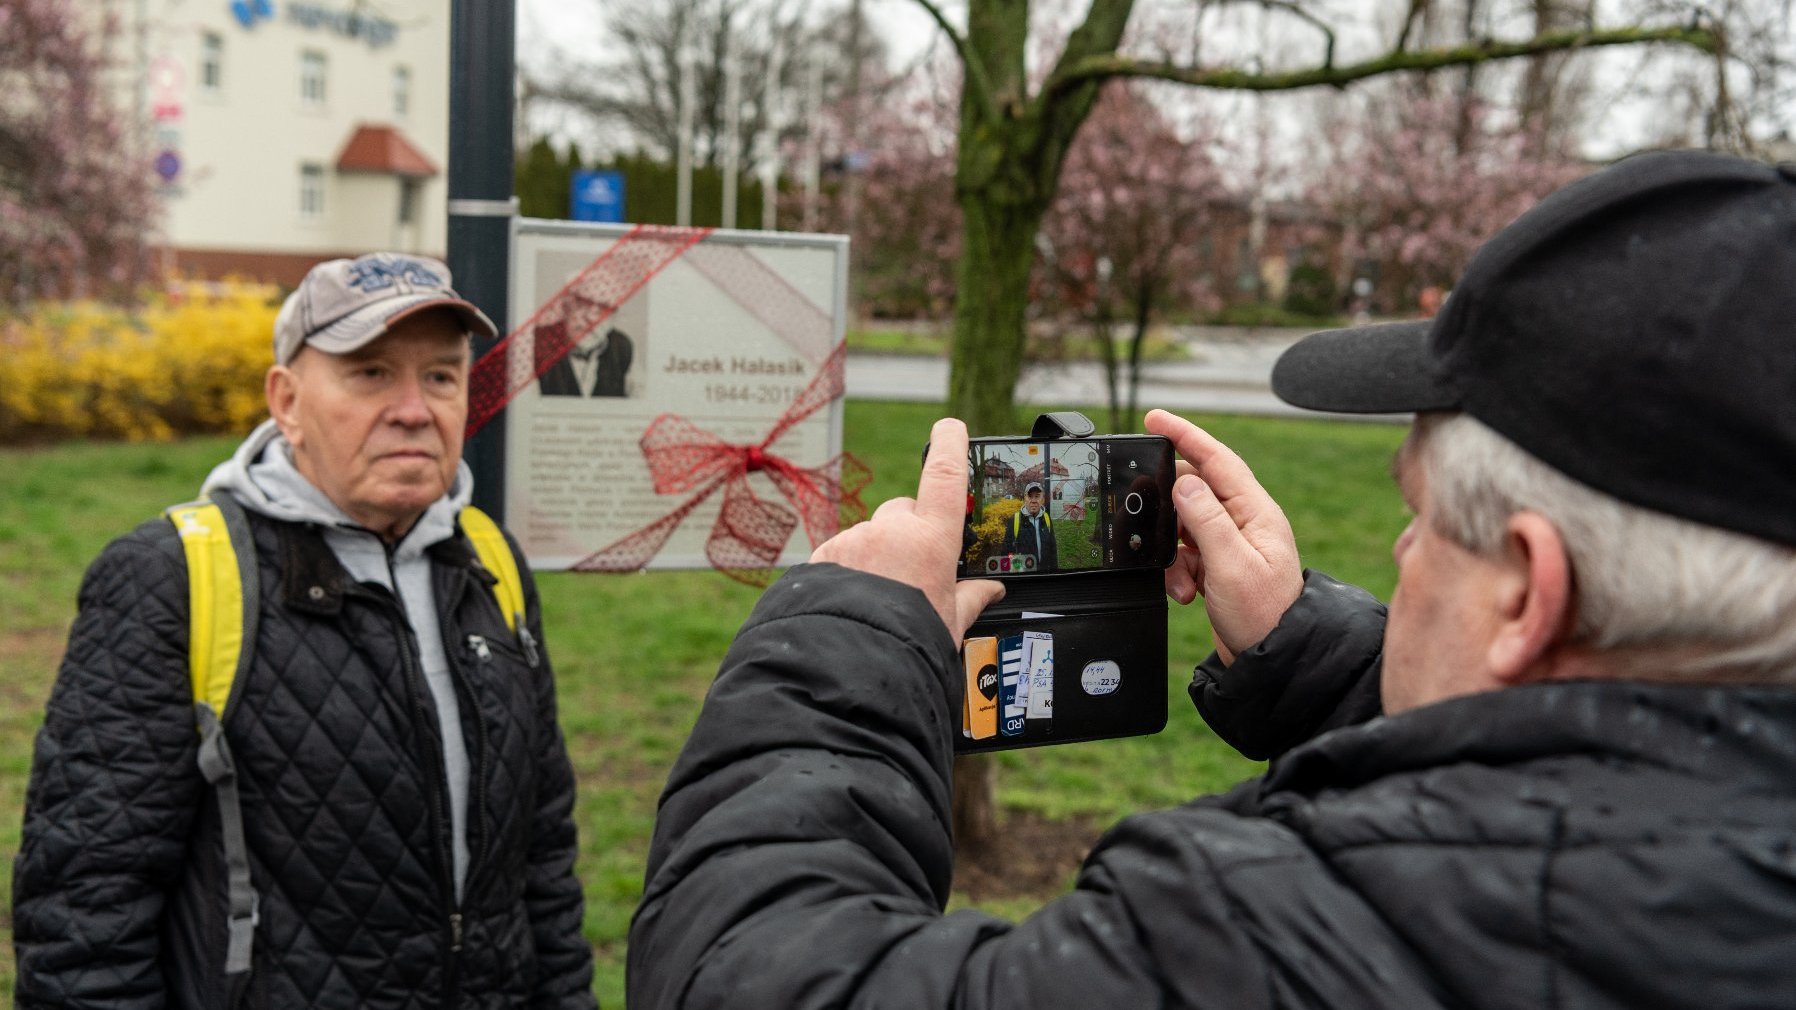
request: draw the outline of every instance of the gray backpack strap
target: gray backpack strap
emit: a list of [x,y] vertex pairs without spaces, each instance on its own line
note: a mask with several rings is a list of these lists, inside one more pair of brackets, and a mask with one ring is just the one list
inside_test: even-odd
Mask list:
[[196,704],[195,709],[202,740],[199,751],[199,766],[207,781],[212,784],[220,812],[228,894],[228,943],[224,970],[227,976],[247,973],[251,966],[254,930],[259,920],[259,898],[252,884],[242,821],[241,805],[234,765],[221,721],[208,705]]

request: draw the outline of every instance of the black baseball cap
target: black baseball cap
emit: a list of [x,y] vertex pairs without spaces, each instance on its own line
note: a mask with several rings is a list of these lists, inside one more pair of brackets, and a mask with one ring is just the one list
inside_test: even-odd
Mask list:
[[1436,319],[1312,333],[1282,355],[1271,376],[1274,393],[1297,407],[1352,413],[1464,411],[1571,478],[1637,506],[1796,546],[1796,165],[1770,165],[1708,152],[1680,151],[1636,155],[1556,191],[1480,248]]

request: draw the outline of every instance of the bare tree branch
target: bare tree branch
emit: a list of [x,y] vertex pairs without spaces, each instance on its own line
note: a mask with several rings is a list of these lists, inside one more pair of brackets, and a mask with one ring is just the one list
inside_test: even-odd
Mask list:
[[1410,5],[1404,19],[1401,31],[1393,47],[1393,51],[1402,52],[1406,50],[1410,36],[1422,14],[1426,11],[1429,5],[1429,0],[1410,0]]
[[989,121],[995,121],[997,117],[995,98],[983,66],[972,51],[965,37],[956,30],[933,0],[915,0],[928,14],[950,41],[961,61],[965,75],[965,88],[972,92],[981,113]]
[[1302,8],[1298,4],[1284,0],[1261,0],[1263,6],[1272,9],[1283,10],[1308,23],[1323,33],[1326,39],[1323,67],[1333,67],[1336,42],[1336,34],[1328,24]]
[[1088,57],[1058,71],[1044,89],[1045,93],[1065,90],[1091,80],[1124,77],[1148,78],[1222,90],[1275,91],[1320,86],[1340,87],[1356,81],[1399,71],[1424,71],[1566,50],[1646,43],[1679,43],[1713,54],[1721,44],[1717,32],[1705,27],[1682,26],[1657,28],[1628,28],[1553,32],[1520,41],[1483,40],[1446,48],[1410,51],[1394,50],[1369,60],[1340,67],[1321,66],[1281,72],[1260,73],[1233,68],[1185,67],[1136,59],[1116,54]]
[[[1331,26],[1293,0],[1236,0],[1236,2],[1251,3],[1264,9],[1283,11],[1309,24],[1322,32],[1326,41],[1322,67],[1332,67],[1336,43],[1336,35]],[[1418,6],[1425,0],[1413,0],[1414,4]],[[1401,41],[1397,48],[1402,49]],[[1415,9],[1412,5],[1412,17]]]

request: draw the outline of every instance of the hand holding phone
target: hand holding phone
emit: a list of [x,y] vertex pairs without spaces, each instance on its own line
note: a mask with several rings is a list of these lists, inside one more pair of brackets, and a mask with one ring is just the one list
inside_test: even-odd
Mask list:
[[959,576],[965,585],[996,577],[1008,592],[970,627],[964,640],[960,754],[1156,733],[1166,722],[1166,603],[1163,572],[1177,557],[1178,525],[1171,495],[1176,473],[1171,441],[1157,435],[1081,436],[1093,429],[1081,415],[1069,426],[1064,415],[1043,415],[1031,436],[974,439],[967,446]]
[[1215,634],[1215,644],[1224,662],[1263,640],[1302,591],[1302,569],[1289,520],[1237,454],[1194,423],[1162,410],[1153,410],[1145,417],[1148,430],[1171,440],[1182,457],[1176,505],[1187,546],[1181,547],[1177,563],[1166,572],[1167,594],[1184,605],[1202,594]]
[[811,555],[811,562],[831,562],[908,584],[923,591],[956,642],[980,612],[1004,594],[1002,585],[989,581],[956,582],[953,575],[962,486],[960,459],[964,456],[967,437],[963,422],[946,417],[935,424],[919,481],[917,499],[895,498],[880,505],[871,518],[822,543]]

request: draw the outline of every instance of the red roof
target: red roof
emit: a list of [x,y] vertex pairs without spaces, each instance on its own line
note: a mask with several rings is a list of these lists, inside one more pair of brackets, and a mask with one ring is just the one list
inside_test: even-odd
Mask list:
[[435,176],[438,172],[437,167],[395,128],[390,126],[365,124],[357,127],[345,145],[337,161],[337,170],[343,172],[369,172],[421,178]]

